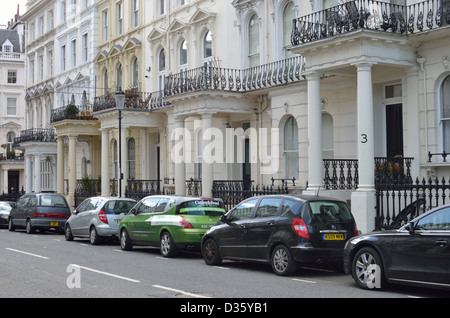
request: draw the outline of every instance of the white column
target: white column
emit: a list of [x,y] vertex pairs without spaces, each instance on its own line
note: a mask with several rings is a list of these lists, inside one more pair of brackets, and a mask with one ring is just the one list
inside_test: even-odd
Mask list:
[[57,164],[57,192],[62,195],[66,194],[65,193],[64,184],[64,161],[65,163],[64,156],[64,137],[62,136],[58,136],[57,143],[57,156],[56,160]]
[[121,157],[122,161],[121,166],[121,170],[123,177],[121,184],[122,182],[122,197],[125,197],[125,191],[127,184],[129,176],[128,163],[128,145],[127,140],[128,128],[122,125],[121,140],[121,151],[122,155]]
[[322,122],[321,90],[320,85],[320,74],[317,72],[312,72],[307,75],[308,83],[308,142],[309,140],[308,153],[309,172],[308,181],[308,191],[317,192],[323,185],[323,171]]
[[34,160],[34,175],[35,173],[34,192],[36,192],[37,193],[41,191],[41,156],[39,155],[35,155]]
[[408,108],[406,115],[406,119],[403,124],[406,132],[405,135],[405,157],[410,157],[414,158],[411,165],[411,174],[413,178],[420,176],[420,163],[422,159],[420,156],[420,147],[417,146],[421,144],[420,130],[416,128],[420,127],[419,95],[418,91],[419,69],[418,67],[413,67],[407,72],[406,85],[406,104]]
[[69,149],[68,153],[69,172],[68,177],[69,181],[68,200],[69,206],[74,207],[75,207],[75,200],[74,200],[77,181],[76,160],[76,145],[77,137],[73,135],[69,137]]
[[[214,178],[213,171],[213,163],[211,162],[211,158],[207,158],[204,154],[202,157],[202,196],[208,198],[212,197],[212,193],[213,179]],[[203,148],[207,144],[211,142],[210,130],[212,127],[212,114],[202,114],[202,134],[203,142],[202,140]]]
[[[175,194],[178,196],[185,196],[186,194],[186,164],[184,160],[182,162],[178,163],[175,164]],[[185,127],[185,122],[183,117],[176,117],[175,122],[174,129],[184,129]],[[186,149],[184,149],[185,153]]]
[[111,195],[110,186],[110,167],[109,144],[109,129],[102,129],[101,152],[101,190],[102,196],[107,197]]
[[359,187],[351,196],[352,211],[359,230],[365,233],[375,230],[375,199],[374,156],[374,128],[372,75],[372,64],[364,63],[356,64],[358,77],[357,82],[358,87],[357,90],[357,119],[358,133],[357,137],[358,149],[358,155]]
[[32,186],[33,182],[32,173],[32,164],[31,155],[27,154],[25,156],[25,192],[28,193],[32,192]]
[[362,192],[367,191],[374,191],[375,187],[374,172],[374,126],[373,99],[372,76],[372,65],[367,63],[362,63],[357,65],[358,81],[357,112],[358,140],[359,180],[359,186],[358,191]]

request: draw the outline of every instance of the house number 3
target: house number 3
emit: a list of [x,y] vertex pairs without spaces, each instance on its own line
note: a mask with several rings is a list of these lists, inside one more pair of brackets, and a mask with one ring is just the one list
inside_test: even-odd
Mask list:
[[362,139],[361,142],[362,144],[366,144],[368,142],[368,138],[367,134],[363,134],[361,135]]

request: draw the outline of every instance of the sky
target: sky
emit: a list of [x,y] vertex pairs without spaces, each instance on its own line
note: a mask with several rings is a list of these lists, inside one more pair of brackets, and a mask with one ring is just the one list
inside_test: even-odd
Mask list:
[[20,15],[23,15],[26,11],[26,4],[27,0],[0,0],[0,25],[7,25],[10,20],[14,18],[14,16],[17,12],[17,4],[20,4]]

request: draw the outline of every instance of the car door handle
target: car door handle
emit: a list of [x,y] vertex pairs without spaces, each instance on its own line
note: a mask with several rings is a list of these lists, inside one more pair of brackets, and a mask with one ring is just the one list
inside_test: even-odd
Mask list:
[[441,247],[448,245],[448,242],[445,240],[437,240],[436,242],[435,240],[435,245],[437,245]]
[[265,223],[269,226],[273,226],[274,224],[274,222],[269,221]]
[[247,228],[246,225],[240,225],[241,230],[242,229],[246,229]]

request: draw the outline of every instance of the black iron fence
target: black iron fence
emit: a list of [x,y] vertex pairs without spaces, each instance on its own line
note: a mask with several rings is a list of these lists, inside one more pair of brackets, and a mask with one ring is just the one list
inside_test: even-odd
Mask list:
[[375,222],[376,230],[398,228],[407,223],[418,215],[435,207],[448,203],[450,200],[450,180],[431,178],[419,180],[418,177],[414,182],[409,178],[386,178],[376,183],[376,215]]
[[446,3],[441,0],[428,0],[406,6],[387,2],[370,0],[347,1],[337,6],[323,10],[295,19],[291,39],[292,45],[297,45],[353,31],[359,29],[364,29],[377,30],[390,33],[405,35],[419,33],[424,31],[438,28],[442,26],[450,24],[450,4],[442,5]]

